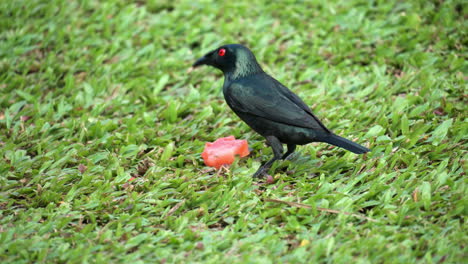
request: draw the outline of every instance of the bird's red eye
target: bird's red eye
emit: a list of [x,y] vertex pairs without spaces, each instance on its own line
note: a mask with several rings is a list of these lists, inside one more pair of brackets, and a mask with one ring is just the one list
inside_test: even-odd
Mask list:
[[226,52],[226,50],[222,48],[223,49],[219,49],[218,54],[220,56],[224,56]]

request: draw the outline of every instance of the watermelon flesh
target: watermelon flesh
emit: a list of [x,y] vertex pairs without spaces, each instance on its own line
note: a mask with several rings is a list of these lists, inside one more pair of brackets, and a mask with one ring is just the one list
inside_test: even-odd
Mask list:
[[214,167],[218,169],[224,165],[229,165],[233,163],[236,156],[244,157],[250,154],[249,150],[247,140],[236,140],[234,136],[227,136],[229,137],[220,138],[213,142],[209,142],[205,144],[205,148],[202,154],[201,154],[204,161],[207,166]]

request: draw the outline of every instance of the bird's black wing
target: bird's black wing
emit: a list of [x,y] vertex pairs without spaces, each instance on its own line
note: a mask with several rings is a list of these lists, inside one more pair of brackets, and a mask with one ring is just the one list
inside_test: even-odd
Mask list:
[[263,73],[252,76],[232,83],[226,88],[224,92],[226,100],[231,108],[236,112],[240,112],[261,117],[277,122],[293,126],[308,128],[330,132],[312,113],[309,107],[295,94],[283,85],[271,77]]
[[281,92],[283,94],[302,109],[308,113],[317,123],[317,124],[321,126],[321,128],[328,132],[332,133],[331,132],[312,112],[310,108],[297,95],[290,90],[275,79],[270,77],[276,84],[278,88]]

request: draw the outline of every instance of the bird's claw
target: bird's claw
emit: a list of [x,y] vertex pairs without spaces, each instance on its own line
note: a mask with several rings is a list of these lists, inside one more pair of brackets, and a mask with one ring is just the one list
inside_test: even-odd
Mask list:
[[254,173],[253,178],[264,178],[266,174],[267,170],[267,168],[261,167]]

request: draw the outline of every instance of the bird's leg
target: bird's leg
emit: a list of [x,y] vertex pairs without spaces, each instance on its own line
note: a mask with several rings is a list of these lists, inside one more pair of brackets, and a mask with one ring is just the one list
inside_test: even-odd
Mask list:
[[258,178],[263,177],[266,172],[270,168],[274,161],[281,159],[283,151],[283,147],[281,142],[276,137],[272,136],[267,136],[266,139],[268,143],[271,147],[273,151],[274,157],[270,160],[261,166],[253,176],[254,178]]
[[296,145],[294,144],[287,144],[288,150],[287,148],[287,152],[281,157],[282,160],[283,158],[283,160],[287,158],[295,151],[296,147]]

